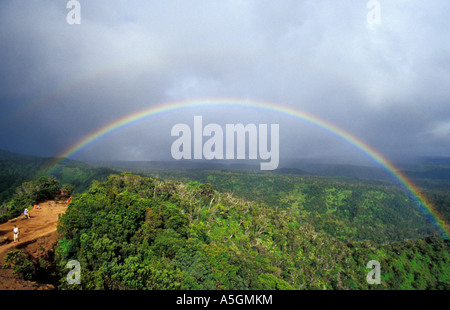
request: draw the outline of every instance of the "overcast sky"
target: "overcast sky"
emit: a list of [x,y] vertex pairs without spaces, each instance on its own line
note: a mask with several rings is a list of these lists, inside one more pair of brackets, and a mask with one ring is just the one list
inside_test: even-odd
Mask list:
[[[348,131],[390,158],[401,156],[450,156],[450,1],[380,0],[380,24],[369,23],[367,16],[372,13],[365,0],[320,1],[316,0],[193,1],[81,0],[81,24],[69,25],[65,17],[69,12],[65,0],[43,0],[39,1],[1,0],[0,8],[0,149],[42,156],[56,156],[93,131],[128,114],[164,103],[209,98],[229,98],[260,101],[291,107],[316,116]],[[147,160],[170,158],[171,128],[178,123],[193,124],[193,115],[202,115],[204,123],[280,123],[280,157],[361,156],[354,148],[335,136],[315,126],[283,115],[244,108],[223,109],[206,107],[169,113],[144,120],[99,140],[74,155],[74,159]]]

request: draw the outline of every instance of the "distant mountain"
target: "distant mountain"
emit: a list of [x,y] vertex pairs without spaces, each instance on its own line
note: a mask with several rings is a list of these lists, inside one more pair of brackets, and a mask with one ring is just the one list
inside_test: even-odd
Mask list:
[[38,158],[38,157],[16,153],[0,149],[0,160],[32,160]]
[[[114,170],[127,171],[135,173],[165,176],[180,172],[190,175],[193,170],[221,170],[252,171],[256,172],[260,171],[259,162],[255,161],[220,161],[198,160],[186,160],[182,161],[97,161],[88,163],[98,167],[107,167]],[[330,177],[344,177],[357,180],[355,181],[386,182],[391,183],[394,177],[381,167],[359,164],[327,163],[324,161],[304,159],[282,159],[279,168],[270,172],[277,174],[308,175]],[[438,164],[422,161],[408,161],[408,163],[395,163],[396,167],[410,178],[415,183],[422,188],[446,190],[450,185],[450,165],[445,165],[445,159],[433,160],[440,163]]]
[[219,170],[223,169],[236,170],[249,170],[253,171],[260,170],[259,163],[248,163],[236,161],[230,162],[203,160],[183,160],[179,161],[89,161],[89,163],[98,167],[107,167],[121,170],[126,169],[130,169],[134,171],[150,169],[178,170],[183,169],[215,169]]
[[283,161],[283,168],[297,169],[303,171],[304,173],[323,176],[336,176],[367,179],[387,180],[390,178],[386,171],[378,167],[374,167],[359,165],[328,163],[315,162],[314,160],[291,159]]
[[[176,170],[183,169],[218,169],[241,170],[260,171],[259,162],[245,161],[221,161],[199,160],[185,160],[183,161],[93,161],[89,161],[89,163],[98,166],[103,166],[112,168],[152,169]],[[316,162],[296,160],[298,161],[287,161],[282,163],[278,169],[272,171],[278,173],[308,174],[328,176],[342,176],[366,178],[371,178],[386,179],[388,174],[379,168],[353,165],[314,163]]]
[[[343,177],[387,181],[393,178],[387,171],[381,167],[359,165],[317,162],[313,160],[291,159],[282,161],[279,168],[271,172],[285,174],[302,174],[322,176]],[[171,170],[196,169],[233,170],[260,171],[259,163],[246,161],[232,161],[232,162],[200,160],[186,160],[184,161],[111,161],[107,162],[103,161],[90,161],[89,163],[98,167],[108,167],[112,169],[125,170],[129,170],[135,172],[145,172],[156,169]],[[413,179],[450,180],[450,165],[442,165],[417,163],[419,164],[398,164],[399,169]]]
[[426,164],[443,165],[450,166],[450,157],[423,157],[418,160],[420,164],[421,163]]
[[[0,204],[9,199],[14,193],[16,188],[25,182],[31,181],[47,174],[47,169],[51,164],[55,162],[55,158],[47,158],[24,155],[2,150],[0,150]],[[86,163],[66,159],[58,163],[54,168],[51,173],[59,181],[60,185],[67,183],[74,185],[76,191],[82,191],[88,188],[93,180],[100,180],[105,178],[109,175],[114,172],[112,169],[95,167]]]
[[449,180],[450,182],[450,167],[429,167],[427,170],[423,171],[410,171],[408,170],[402,171],[409,176],[414,179],[428,179],[445,180]]

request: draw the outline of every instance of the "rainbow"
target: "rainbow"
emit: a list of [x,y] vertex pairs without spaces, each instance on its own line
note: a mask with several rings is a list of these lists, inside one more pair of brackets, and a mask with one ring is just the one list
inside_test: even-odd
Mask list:
[[50,166],[47,171],[48,175],[60,163],[67,158],[71,157],[84,148],[98,140],[126,126],[149,117],[164,113],[178,110],[198,107],[223,106],[247,107],[280,113],[308,122],[323,129],[345,141],[366,155],[382,167],[403,187],[412,194],[412,198],[416,201],[420,208],[425,211],[428,219],[441,231],[442,235],[447,239],[450,234],[450,227],[428,199],[410,179],[381,154],[371,146],[343,129],[317,117],[286,106],[281,106],[277,104],[249,100],[227,99],[213,99],[205,100],[198,100],[171,102],[151,107],[128,115],[106,125],[89,134],[79,141],[62,152]]

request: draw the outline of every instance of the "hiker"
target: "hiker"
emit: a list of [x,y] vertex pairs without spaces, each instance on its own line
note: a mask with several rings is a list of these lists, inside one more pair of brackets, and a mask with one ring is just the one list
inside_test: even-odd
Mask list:
[[18,240],[19,242],[19,230],[17,226],[15,225],[14,224],[13,233],[13,239],[15,244]]
[[24,214],[26,217],[26,219],[30,219],[30,214],[29,216],[28,210],[26,207],[24,210]]

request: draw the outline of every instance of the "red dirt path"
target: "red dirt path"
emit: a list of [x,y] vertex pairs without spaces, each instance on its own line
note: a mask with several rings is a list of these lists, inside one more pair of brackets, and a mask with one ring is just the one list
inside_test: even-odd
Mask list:
[[[12,269],[1,269],[5,263],[4,258],[9,251],[20,250],[27,254],[37,258],[44,253],[43,249],[50,250],[57,241],[58,237],[56,232],[56,228],[59,216],[65,212],[67,208],[67,203],[63,202],[48,201],[39,204],[40,208],[29,211],[31,218],[26,220],[23,214],[20,216],[0,225],[0,242],[6,242],[0,246],[0,286],[0,290],[48,290],[55,289],[52,285],[46,284],[40,284],[35,282],[22,280],[19,276],[13,274]],[[13,225],[17,225],[19,229],[19,242],[13,243]]]

